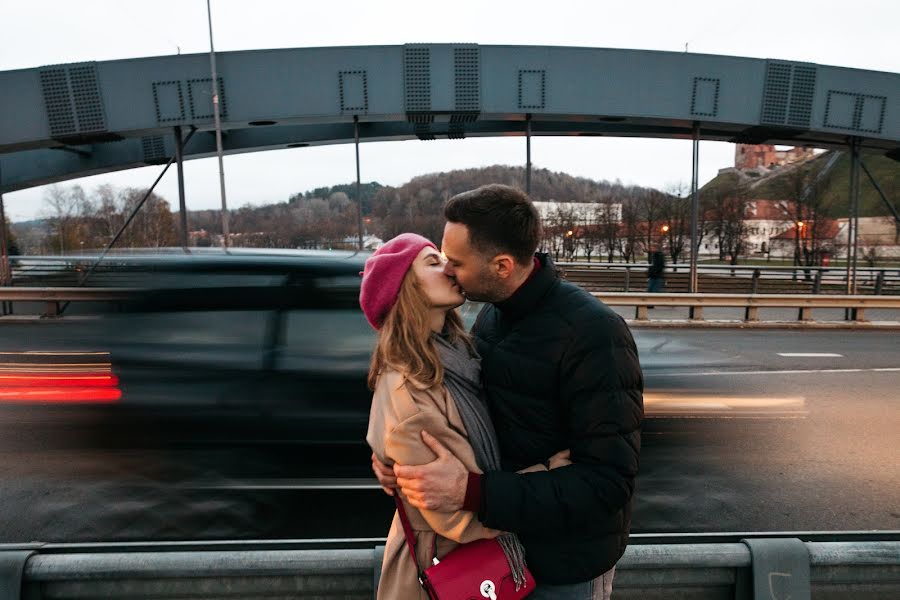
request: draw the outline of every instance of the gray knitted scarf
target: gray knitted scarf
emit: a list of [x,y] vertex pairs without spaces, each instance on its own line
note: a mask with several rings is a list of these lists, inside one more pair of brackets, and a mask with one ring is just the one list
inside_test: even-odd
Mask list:
[[[479,356],[472,356],[462,340],[452,343],[442,335],[434,334],[433,339],[440,356],[444,370],[444,383],[456,404],[464,425],[478,465],[484,472],[501,469],[499,448],[496,435],[484,396],[481,380],[481,365]],[[525,582],[524,570],[525,566],[524,549],[515,533],[505,533],[498,538],[509,563],[518,591]]]

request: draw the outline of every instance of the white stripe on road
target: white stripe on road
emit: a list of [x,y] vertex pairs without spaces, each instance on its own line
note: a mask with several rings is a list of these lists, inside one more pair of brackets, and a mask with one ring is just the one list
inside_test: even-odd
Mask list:
[[760,416],[764,415],[779,416],[792,416],[805,415],[805,398],[801,396],[775,397],[755,396],[724,396],[720,394],[692,395],[678,393],[645,391],[644,396],[645,415],[650,416],[658,414],[690,414],[739,416],[744,415]]
[[900,367],[895,368],[872,368],[864,369],[860,368],[838,369],[811,369],[746,371],[719,371],[697,372],[663,372],[659,373],[651,371],[646,371],[645,376],[651,377],[655,376],[659,377],[664,376],[668,377],[721,376],[754,375],[802,374],[856,373],[887,372],[900,372]]
[[261,480],[236,480],[221,482],[211,482],[207,483],[195,482],[185,486],[194,489],[218,489],[241,490],[381,490],[380,486],[375,479],[339,479],[283,479]]
[[843,355],[835,353],[778,353],[779,356],[786,357],[799,357],[822,358],[843,358]]

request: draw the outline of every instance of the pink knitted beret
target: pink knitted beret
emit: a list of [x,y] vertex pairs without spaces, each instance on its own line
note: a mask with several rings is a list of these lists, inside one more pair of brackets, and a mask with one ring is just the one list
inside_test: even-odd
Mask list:
[[369,323],[377,330],[381,328],[388,314],[395,303],[402,283],[406,273],[421,250],[426,247],[437,248],[432,242],[418,234],[410,233],[403,233],[390,240],[374,252],[365,264],[360,292],[360,305]]

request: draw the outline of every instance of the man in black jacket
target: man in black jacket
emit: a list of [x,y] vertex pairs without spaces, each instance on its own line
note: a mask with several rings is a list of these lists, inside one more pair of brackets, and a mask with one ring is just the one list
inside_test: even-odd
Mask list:
[[[541,237],[539,214],[523,192],[506,186],[490,185],[452,197],[445,207],[446,225],[441,249],[448,258],[446,273],[455,278],[470,299],[486,302],[472,330],[481,357],[483,378],[501,450],[503,470],[474,475],[425,431],[422,436],[439,457],[427,465],[394,467],[398,485],[413,505],[434,510],[474,510],[486,526],[517,533],[525,548],[527,562],[539,585],[532,598],[609,598],[615,564],[625,550],[630,527],[634,482],[639,462],[643,380],[636,347],[624,319],[580,288],[560,278],[547,255],[534,255]],[[521,474],[515,472],[569,448],[572,465],[546,471]],[[388,476],[375,465],[381,483],[390,483]]]

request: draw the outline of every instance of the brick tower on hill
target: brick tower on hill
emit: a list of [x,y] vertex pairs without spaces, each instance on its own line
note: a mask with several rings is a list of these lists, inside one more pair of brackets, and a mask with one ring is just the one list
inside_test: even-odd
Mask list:
[[808,159],[814,156],[813,150],[809,148],[795,147],[788,150],[776,150],[775,145],[765,144],[752,145],[744,144],[737,144],[735,155],[735,167],[739,169],[751,169],[761,167],[769,168],[781,166]]

